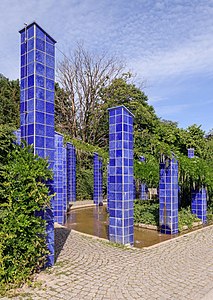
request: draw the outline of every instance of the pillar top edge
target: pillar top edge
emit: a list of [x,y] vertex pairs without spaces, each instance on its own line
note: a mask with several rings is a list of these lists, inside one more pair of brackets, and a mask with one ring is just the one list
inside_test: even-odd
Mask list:
[[134,118],[134,114],[127,108],[123,105],[119,105],[121,106],[117,106],[109,108],[108,107],[108,111],[114,110],[119,108],[123,108],[125,110]]
[[54,133],[63,137],[65,136],[63,134],[56,131],[54,131]]
[[57,43],[57,41],[52,38],[45,30],[34,21],[32,23],[25,25],[27,26],[20,30],[19,31],[20,34],[33,25],[34,25],[44,32],[44,34],[48,36],[54,43]]

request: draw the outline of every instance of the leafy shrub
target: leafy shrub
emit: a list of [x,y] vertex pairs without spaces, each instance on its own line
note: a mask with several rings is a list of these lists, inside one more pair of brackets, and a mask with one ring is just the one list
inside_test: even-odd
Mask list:
[[191,207],[186,207],[188,208],[182,208],[178,213],[178,228],[180,232],[183,230],[183,226],[188,226],[189,229],[192,228],[194,222],[198,222],[201,221],[200,219],[195,216],[197,215],[192,214],[190,208]]
[[152,201],[144,200],[136,200],[134,204],[134,222],[137,223],[141,223],[154,225],[158,226],[159,224],[159,204],[157,203],[153,203]]
[[76,186],[77,196],[77,200],[88,200],[93,199],[93,170],[92,168],[90,169],[81,168],[77,167],[77,176],[76,180],[77,188]]
[[[141,223],[154,225],[159,226],[159,204],[155,202],[151,201],[137,200],[134,204],[134,223]],[[186,208],[182,208],[178,213],[178,227],[180,232],[183,231],[183,226],[188,226],[188,228],[192,228],[194,222],[198,222],[201,220],[195,216],[197,215],[192,214],[189,207]],[[208,213],[208,221],[213,220],[213,214],[211,210],[209,210]]]
[[47,253],[47,249],[45,239],[45,221],[40,218],[35,216],[36,211],[44,210],[50,203],[49,188],[43,183],[52,177],[52,171],[48,169],[48,162],[34,155],[32,147],[20,145],[14,145],[14,149],[7,155],[7,162],[0,166],[0,293],[12,286],[18,285],[27,280],[29,276],[44,266]]

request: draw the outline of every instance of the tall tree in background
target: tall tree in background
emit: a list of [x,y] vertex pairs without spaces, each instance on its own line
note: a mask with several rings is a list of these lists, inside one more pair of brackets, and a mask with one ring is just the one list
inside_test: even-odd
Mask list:
[[58,85],[56,88],[56,123],[59,130],[67,133],[76,138],[80,138],[83,142],[94,143],[95,136],[98,129],[99,124],[98,120],[100,119],[102,113],[99,109],[99,106],[102,102],[100,95],[100,90],[111,83],[113,79],[121,75],[124,68],[123,64],[113,57],[108,57],[104,54],[99,56],[91,53],[84,49],[83,44],[78,44],[77,47],[71,55],[59,62],[57,76],[62,89]]
[[19,80],[10,80],[5,77],[1,74],[0,75],[0,124],[9,124],[15,127],[15,128],[19,127],[19,109],[20,97]]

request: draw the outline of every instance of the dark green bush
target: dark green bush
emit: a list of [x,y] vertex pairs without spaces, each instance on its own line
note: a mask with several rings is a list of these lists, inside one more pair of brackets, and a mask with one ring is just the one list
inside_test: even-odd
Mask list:
[[152,201],[146,200],[136,200],[134,204],[134,222],[137,223],[141,223],[154,225],[158,226],[159,224],[159,204]]
[[[22,145],[14,145],[14,149],[9,152],[3,165],[0,165],[0,291],[2,293],[6,289],[20,284],[27,280],[29,276],[44,266],[47,253],[47,249],[45,239],[45,222],[40,218],[35,216],[35,212],[44,209],[50,204],[50,198],[48,189],[44,182],[52,177],[52,171],[48,169],[48,162],[34,155],[31,147]],[[11,148],[8,143],[7,149]]]
[[200,219],[195,216],[197,215],[192,214],[190,208],[191,207],[186,207],[188,208],[181,208],[181,209],[178,213],[178,228],[180,232],[183,230],[183,226],[188,226],[189,230],[190,229],[193,227],[193,223],[201,221]]

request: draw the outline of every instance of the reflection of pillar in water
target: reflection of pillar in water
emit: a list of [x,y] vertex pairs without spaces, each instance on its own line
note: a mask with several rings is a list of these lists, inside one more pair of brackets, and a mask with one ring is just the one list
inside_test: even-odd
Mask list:
[[103,208],[102,206],[100,207],[101,206],[96,206],[93,211],[94,221],[94,235],[100,237],[101,237],[101,221],[103,220],[102,216],[102,212]]
[[160,229],[162,233],[169,234],[174,234],[178,233],[178,161],[174,158],[170,159],[168,158],[164,162],[160,163],[160,172],[159,195],[159,202],[160,206],[159,213],[159,217]]
[[111,241],[123,244],[133,244],[134,240],[133,213],[133,194],[134,190],[133,183],[133,114],[124,106],[120,106],[109,109],[109,158],[110,156],[109,166],[109,237]]

